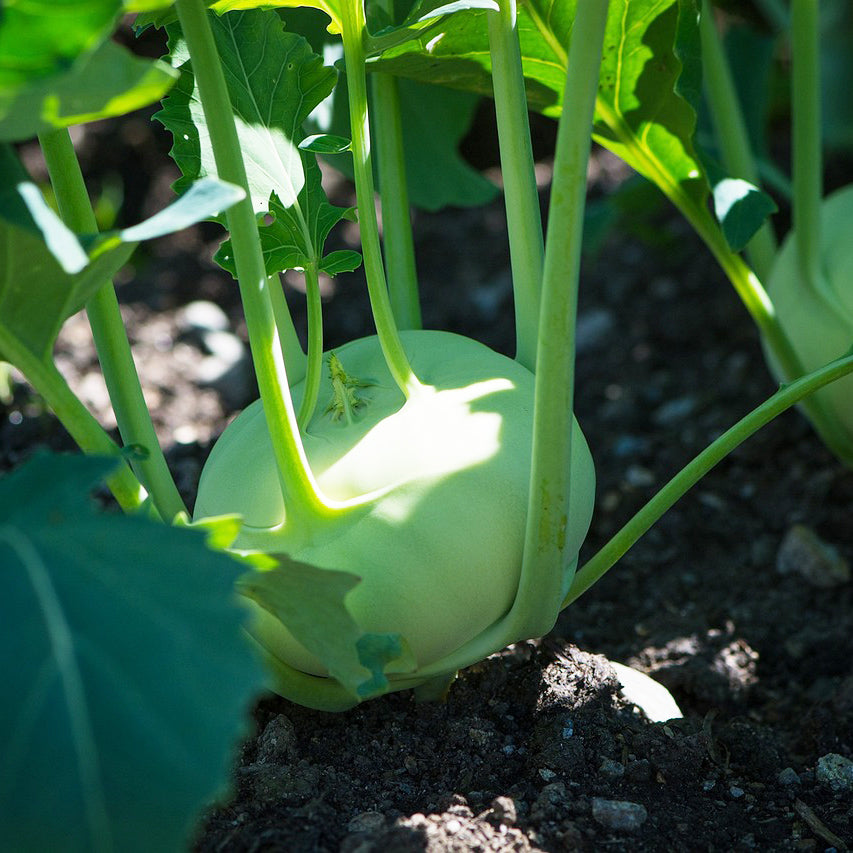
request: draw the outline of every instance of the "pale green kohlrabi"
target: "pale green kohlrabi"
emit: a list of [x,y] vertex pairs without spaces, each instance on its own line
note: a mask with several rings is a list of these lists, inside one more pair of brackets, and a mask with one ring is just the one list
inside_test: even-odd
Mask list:
[[[534,377],[526,368],[471,339],[440,331],[408,331],[400,334],[413,369],[425,387],[406,400],[388,371],[377,337],[358,339],[334,351],[333,371],[326,370],[317,408],[302,435],[307,458],[322,493],[328,500],[353,504],[353,510],[324,523],[289,523],[261,402],[251,405],[228,427],[215,446],[201,476],[195,515],[199,517],[238,512],[245,521],[233,548],[283,554],[318,567],[351,572],[362,579],[345,600],[360,629],[370,632],[399,632],[415,659],[416,669],[405,676],[407,686],[422,668],[442,674],[441,660],[500,620],[514,602],[522,559],[530,473]],[[592,515],[595,473],[586,440],[575,422],[572,451],[571,517],[566,528],[567,586]],[[255,605],[251,633],[273,660],[305,673],[324,677],[327,666],[298,643],[279,620]],[[480,657],[520,637],[501,638]],[[301,383],[291,390],[297,407],[304,391]]]
[[[821,205],[820,242],[820,277],[815,287],[804,287],[797,254],[796,233],[789,234],[778,255],[770,275],[768,289],[780,323],[790,340],[806,372],[810,372],[847,353],[853,344],[853,186],[849,186],[826,198]],[[849,464],[853,464],[853,378],[845,378],[828,385],[814,395],[833,416],[839,435],[832,443],[834,451]],[[775,375],[781,380],[786,381],[768,349],[767,356]]]

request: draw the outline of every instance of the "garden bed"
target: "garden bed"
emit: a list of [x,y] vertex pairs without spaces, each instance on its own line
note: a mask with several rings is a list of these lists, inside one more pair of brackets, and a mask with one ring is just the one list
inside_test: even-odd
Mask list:
[[[194,844],[200,850],[374,851],[457,850],[846,850],[853,836],[853,732],[853,585],[824,545],[853,560],[853,475],[836,463],[796,412],[787,413],[743,446],[688,494],[606,577],[562,615],[552,637],[514,647],[462,673],[444,703],[416,704],[408,693],[388,696],[338,716],[309,711],[270,695],[254,711],[253,733],[235,757],[234,791],[200,822]],[[596,517],[580,560],[590,556],[682,465],[776,388],[765,367],[755,328],[704,247],[668,209],[662,207],[655,224],[656,245],[616,231],[583,267],[576,411],[597,464]],[[185,307],[201,297],[223,307],[231,345],[244,339],[236,286],[212,264],[200,269],[192,258],[201,243],[216,244],[215,232],[206,227],[157,242],[119,289],[143,380],[167,456],[189,501],[206,454],[232,412],[254,396],[238,369],[225,384],[202,372],[202,359],[217,355],[211,333]],[[504,352],[512,352],[511,290],[502,209],[498,202],[486,209],[416,217],[416,229],[426,326],[467,333]],[[20,384],[2,418],[3,469],[17,463],[38,445],[71,450],[70,440]],[[650,673],[670,688],[685,718],[652,724],[622,699],[608,657]],[[329,346],[370,331],[362,280],[355,274],[336,282],[325,313]],[[73,320],[62,334],[60,364],[76,389],[109,422],[84,327]],[[120,172],[151,142],[146,121],[124,124],[131,153],[110,164],[111,136],[101,125],[88,130],[83,157]],[[150,213],[169,195],[167,170],[134,203]],[[299,293],[288,292],[299,323],[303,318]],[[602,182],[610,161],[597,155]]]

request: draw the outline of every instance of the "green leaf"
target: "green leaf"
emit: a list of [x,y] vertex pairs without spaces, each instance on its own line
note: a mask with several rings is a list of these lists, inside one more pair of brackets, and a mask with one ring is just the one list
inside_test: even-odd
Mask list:
[[424,210],[436,211],[449,206],[462,207],[483,205],[493,200],[500,194],[498,188],[465,161],[459,152],[459,145],[470,128],[480,99],[469,94],[406,80],[400,82],[400,92],[404,147],[406,154],[406,169],[411,203]]
[[728,244],[733,251],[739,251],[744,248],[769,215],[777,211],[777,206],[771,198],[759,189],[745,180],[728,177],[721,167],[705,158],[706,171],[711,184],[715,215],[722,228]]
[[357,252],[350,250],[338,250],[330,253],[323,258],[320,265],[320,270],[329,276],[334,277],[340,273],[351,272],[359,268],[362,262],[362,256]]
[[232,590],[242,568],[228,556],[208,550],[201,534],[175,529],[137,517],[106,515],[96,509],[86,493],[115,466],[115,460],[44,454],[0,481],[0,667],[3,673],[0,706],[0,835],[9,850],[176,850],[186,845],[194,816],[225,786],[235,738],[244,732],[248,705],[262,685],[262,672],[241,631],[243,615]]
[[214,179],[202,182],[171,206],[138,226],[89,238],[79,238],[64,225],[23,170],[8,145],[0,145],[0,255],[4,260],[0,272],[0,358],[19,365],[22,351],[45,363],[50,360],[53,344],[62,324],[69,316],[82,308],[89,297],[127,261],[139,240],[161,235],[208,217],[242,197],[242,190]]
[[[460,140],[468,133],[480,99],[468,93],[424,85],[408,80],[400,80],[401,110],[408,189],[410,204],[423,209],[437,210],[447,206],[469,206],[483,204],[498,196],[498,188],[463,160],[458,150]],[[339,38],[328,33],[323,23],[325,17],[314,9],[301,8],[281,13],[287,29],[301,34],[310,42],[314,51],[327,57],[342,56],[342,46]],[[331,98],[312,114],[309,124],[317,134],[347,137],[350,133],[346,78],[342,77]],[[330,156],[325,159],[332,167],[353,178],[351,157]],[[374,167],[374,180],[378,187],[378,172]]]
[[[407,185],[410,203],[423,210],[436,211],[448,206],[464,207],[485,204],[497,197],[499,189],[469,165],[459,153],[459,144],[470,128],[480,99],[466,92],[450,90],[401,78],[399,84],[403,146],[405,155]],[[342,134],[349,125],[346,83],[343,79],[334,94],[327,125],[320,129]],[[352,161],[348,158],[334,158],[331,164],[352,179]],[[380,188],[378,171],[374,161],[374,182]]]
[[217,178],[205,177],[194,182],[185,193],[170,205],[139,224],[114,232],[106,232],[99,236],[90,250],[96,253],[111,245],[112,241],[137,243],[176,232],[203,220],[217,215],[245,197],[245,193],[240,187],[221,181]]
[[374,33],[368,35],[365,42],[365,48],[368,56],[374,56],[405,43],[432,33],[442,25],[442,19],[459,12],[469,10],[498,10],[500,5],[494,0],[433,0],[420,0],[413,7],[400,25],[386,25]]
[[0,358],[18,364],[15,348],[22,348],[41,361],[49,361],[54,341],[63,322],[81,307],[103,282],[125,263],[133,250],[134,245],[123,245],[103,254],[93,262],[78,238],[65,226],[44,200],[36,186],[28,180],[9,147],[0,145],[0,254],[4,259],[0,272]]
[[[707,239],[720,231],[707,208],[709,186],[693,144],[699,86],[699,45],[697,8],[693,0],[610,0],[594,122],[594,138],[659,187]],[[472,9],[445,19],[438,31],[386,51],[374,59],[372,69],[491,95],[490,62],[486,13]],[[529,105],[547,115],[559,116],[567,66],[568,51],[577,0],[529,0],[519,6],[518,28]]]
[[0,7],[0,91],[12,90],[26,83],[64,71],[81,54],[98,46],[112,31],[122,6],[120,0],[29,0],[25,2],[5,0]]
[[[305,183],[305,178],[298,144],[304,137],[302,125],[308,115],[333,89],[337,76],[334,69],[325,67],[322,60],[300,36],[285,32],[277,16],[257,11],[231,13],[220,17],[210,16],[210,22],[227,81],[246,167],[251,198],[256,212],[266,212],[271,193],[275,192],[286,207],[294,204]],[[174,187],[180,192],[190,182],[201,176],[216,173],[213,155],[185,44],[176,27],[169,27],[169,46],[173,64],[181,69],[180,81],[164,101],[164,108],[155,117],[171,131],[174,139],[172,155],[183,174]]]
[[231,11],[243,10],[312,8],[322,12],[331,20],[327,28],[329,32],[340,34],[342,26],[342,8],[340,0],[297,0],[216,0],[211,5],[212,9],[219,14],[224,14]]
[[13,88],[0,89],[0,140],[23,140],[49,130],[125,114],[154,102],[163,96],[173,84],[178,75],[166,63],[135,57],[128,50],[111,42],[106,42],[95,50],[86,54],[62,72],[40,77]]
[[395,673],[414,670],[415,663],[403,639],[397,634],[376,634],[362,632],[344,605],[346,596],[359,582],[359,578],[349,573],[323,569],[276,554],[279,564],[276,569],[245,574],[238,583],[238,590],[277,618],[301,644],[327,667],[330,674],[353,696],[362,699],[381,694],[388,686],[385,669],[392,664]]
[[[305,183],[295,205],[285,207],[274,192],[269,201],[269,214],[274,218],[272,222],[259,228],[266,273],[270,275],[290,269],[304,269],[312,264],[325,271],[325,261],[321,255],[323,245],[332,227],[343,219],[355,220],[355,208],[340,208],[329,203],[322,188],[320,170],[313,155],[306,154],[303,160],[305,176]],[[226,239],[213,259],[236,277],[231,241]],[[358,260],[355,266],[341,271],[350,271],[359,267],[361,257],[357,252],[350,252],[347,257],[355,256]]]
[[[255,212],[273,214],[274,224],[260,229],[267,273],[321,264],[324,240],[335,223],[354,216],[352,209],[335,207],[327,201],[314,155],[299,148],[305,136],[302,126],[311,111],[330,94],[338,77],[334,69],[326,67],[304,38],[285,31],[277,16],[258,11],[231,13],[211,20],[214,36],[224,64]],[[214,172],[213,157],[206,134],[206,126],[184,46],[174,28],[170,30],[170,47],[174,61],[181,66],[181,79],[157,116],[173,135],[175,142],[172,154],[184,174],[176,188],[199,175]],[[219,250],[217,261],[234,273],[229,242]]]
[[300,150],[307,151],[317,154],[336,154],[343,153],[351,149],[351,140],[345,137],[328,134],[315,134],[305,138],[299,145]]
[[692,0],[647,1],[639,3],[619,0],[609,16],[595,118],[595,138],[659,187],[682,210],[690,210],[695,217],[710,220],[707,211],[708,183],[693,145],[700,85],[698,60],[699,42],[697,10]]

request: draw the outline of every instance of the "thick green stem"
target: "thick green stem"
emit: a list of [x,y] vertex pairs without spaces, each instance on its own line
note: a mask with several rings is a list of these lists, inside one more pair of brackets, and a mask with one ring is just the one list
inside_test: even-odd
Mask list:
[[389,296],[398,329],[421,329],[422,325],[411,218],[405,167],[399,93],[397,79],[389,74],[377,73],[372,75],[373,117],[377,146],[377,157],[382,215],[384,255],[388,278]]
[[407,397],[420,387],[403,347],[392,311],[384,269],[374,199],[375,195],[372,171],[364,46],[365,20],[362,0],[345,0],[342,4],[342,30],[350,114],[354,176],[356,186],[359,222],[365,271],[373,316],[384,357],[394,380]]
[[[85,406],[70,389],[66,381],[53,364],[41,361],[0,329],[0,350],[9,354],[15,364],[22,372],[85,454],[118,457],[122,452]],[[126,512],[136,511],[142,507],[147,495],[145,490],[127,464],[122,462],[117,471],[105,481],[122,509]]]
[[514,297],[517,347],[516,359],[530,370],[535,370],[540,313],[543,261],[543,235],[529,126],[525,86],[516,21],[516,0],[500,0],[500,10],[487,12],[492,75],[510,249]]
[[318,274],[316,267],[312,264],[305,268],[305,276],[308,322],[308,355],[304,394],[297,419],[301,430],[305,429],[315,410],[320,385],[322,369],[323,343],[322,308]]
[[817,0],[792,0],[791,37],[792,50],[793,188],[794,192],[792,215],[799,267],[804,285],[815,293],[825,293],[820,255],[821,249],[820,211],[822,196],[822,166],[820,98],[819,18]]
[[740,444],[777,416],[827,384],[853,372],[853,355],[848,355],[787,385],[733,426],[696,457],[672,479],[598,552],[578,571],[563,604],[564,607],[576,600],[611,568],[665,512],[709,471]]
[[[740,178],[758,186],[760,180],[744,119],[731,73],[714,20],[713,8],[709,0],[704,0],[700,20],[700,26],[703,66],[703,80],[718,143],[720,147],[724,165],[731,176]],[[777,249],[775,236],[769,222],[765,222],[750,241],[746,249],[747,255],[759,278],[766,280],[774,263]]]
[[269,293],[272,304],[275,322],[281,339],[282,354],[287,368],[289,382],[294,385],[302,380],[305,376],[307,368],[307,358],[298,337],[282,286],[280,277],[277,273],[269,278]]
[[[132,460],[131,464],[150,495],[159,514],[165,520],[170,520],[186,509],[170,472],[158,440],[146,405],[121,315],[113,283],[107,280],[85,305],[100,363],[122,440],[125,445],[136,445],[144,449],[145,455]],[[71,229],[79,233],[97,233],[97,223],[68,130],[62,129],[40,135],[40,141],[62,218]]]
[[573,416],[575,324],[588,158],[608,5],[607,1],[578,4],[572,35],[562,112],[558,130],[544,264],[539,342],[537,352],[531,477],[522,568],[518,589],[509,620],[514,638],[541,636],[554,625],[573,554],[565,554],[570,505]]
[[271,436],[289,519],[307,522],[335,514],[334,510],[322,497],[310,469],[298,429],[282,353],[282,344],[274,313],[269,281],[266,274],[257,227],[228,91],[203,0],[177,0],[176,7],[191,59],[197,87],[204,112],[219,178],[246,189],[246,199],[228,209],[226,216],[231,238],[254,364],[268,428]]

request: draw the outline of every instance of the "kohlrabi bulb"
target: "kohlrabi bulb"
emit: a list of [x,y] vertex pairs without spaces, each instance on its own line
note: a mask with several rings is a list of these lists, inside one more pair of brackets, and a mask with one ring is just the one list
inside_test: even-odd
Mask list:
[[[357,340],[335,350],[331,373],[337,372],[337,390],[326,368],[317,408],[302,436],[309,463],[324,496],[340,503],[369,496],[364,511],[346,518],[334,530],[315,533],[287,523],[271,442],[260,401],[250,406],[227,428],[213,450],[201,476],[195,517],[239,512],[245,521],[234,548],[279,553],[316,566],[350,572],[363,578],[345,600],[359,627],[368,632],[399,632],[406,640],[419,668],[435,663],[500,619],[513,603],[521,567],[530,472],[534,377],[525,367],[470,339],[444,332],[410,331],[401,334],[408,357],[425,390],[405,400],[386,367],[377,337]],[[576,556],[590,523],[594,494],[594,469],[587,442],[575,423],[573,438],[572,489],[566,553]],[[325,675],[325,666],[296,641],[279,621],[258,607],[251,632],[273,657],[305,673]],[[300,384],[292,389],[297,407],[303,391]]]
[[[853,186],[849,186],[828,197],[821,206],[821,229],[820,263],[822,274],[822,284],[816,288],[804,286],[798,263],[795,234],[789,234],[780,251],[769,279],[768,290],[782,327],[789,338],[806,371],[810,372],[847,353],[853,345]],[[834,452],[849,464],[853,464],[853,377],[844,377],[815,393],[836,422],[836,434],[823,436]],[[771,353],[767,352],[768,361],[777,378],[784,379]]]

